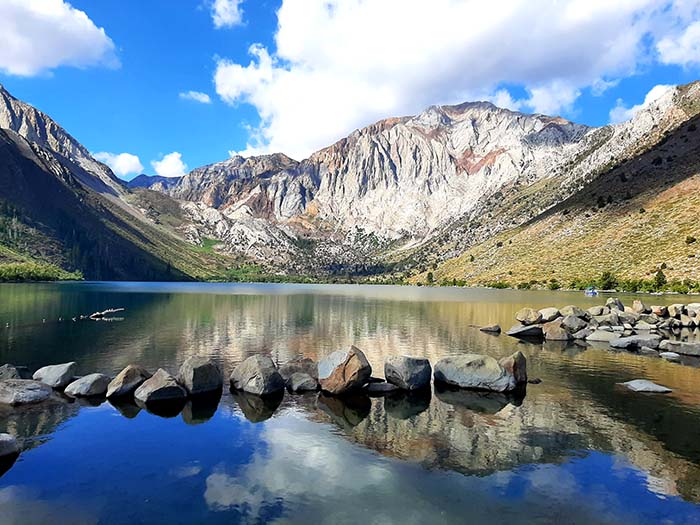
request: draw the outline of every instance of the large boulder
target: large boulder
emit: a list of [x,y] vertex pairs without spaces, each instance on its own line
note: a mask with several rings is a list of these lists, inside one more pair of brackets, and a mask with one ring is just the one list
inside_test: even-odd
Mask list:
[[432,370],[429,359],[406,356],[392,356],[387,359],[384,366],[384,374],[387,382],[405,390],[415,390],[429,386],[432,374]]
[[263,355],[254,355],[247,358],[234,369],[230,377],[230,381],[231,387],[235,390],[241,390],[248,393],[260,396],[270,395],[282,391],[285,386],[285,382],[271,358]]
[[641,379],[637,379],[621,383],[625,386],[630,390],[635,392],[654,393],[668,393],[673,391],[671,389],[661,385],[659,385],[648,380]]
[[9,379],[11,380],[0,381],[0,404],[12,405],[13,406],[38,403],[45,401],[52,395],[52,388],[38,381],[19,379]]
[[0,367],[0,381],[11,379],[31,379],[32,375],[27,367],[21,366],[17,366],[10,364],[6,364]]
[[[505,368],[493,357],[475,354],[466,354],[459,356],[444,358],[435,365],[434,373],[435,381],[455,387],[503,392],[515,389],[517,385],[516,377]],[[517,366],[521,366],[520,361]]]
[[515,318],[523,325],[527,326],[536,324],[542,322],[542,315],[536,310],[532,308],[524,308],[516,313]]
[[173,376],[163,369],[158,369],[154,375],[145,381],[138,387],[134,393],[134,398],[141,403],[146,404],[165,401],[184,400],[187,396],[187,392],[177,381]]
[[617,312],[618,318],[620,323],[623,324],[627,323],[628,324],[635,324],[640,319],[640,314],[628,309],[629,310]]
[[131,394],[148,379],[153,376],[147,370],[137,365],[131,364],[126,367],[109,383],[106,395],[110,398],[113,397],[123,397]]
[[317,379],[306,373],[302,372],[294,372],[286,381],[286,385],[289,391],[294,393],[311,392],[319,390],[319,384]]
[[284,380],[288,381],[291,376],[296,373],[304,373],[314,378],[318,378],[318,372],[317,363],[312,359],[304,357],[298,357],[280,366],[278,371]]
[[19,454],[20,450],[20,447],[17,441],[12,435],[4,433],[0,433],[0,458]]
[[179,384],[185,388],[190,395],[194,395],[213,392],[223,389],[223,376],[220,368],[213,360],[200,356],[190,356],[180,367],[177,379]]
[[587,311],[590,315],[594,317],[604,315],[608,315],[610,312],[610,308],[606,306],[595,306],[588,308]]
[[518,351],[511,355],[512,356],[505,357],[499,360],[499,364],[510,374],[514,377],[516,386],[524,384],[528,382],[527,371],[527,365],[526,358],[522,352]]
[[568,315],[563,318],[561,322],[561,326],[570,333],[575,333],[584,328],[587,327],[587,322],[577,316],[572,315]]
[[541,322],[545,323],[553,321],[561,316],[559,309],[552,307],[539,310],[541,317]]
[[544,335],[541,325],[514,325],[507,333],[507,335],[518,338],[533,339],[542,339]]
[[610,341],[610,346],[614,348],[627,349],[636,349],[645,346],[654,349],[658,349],[662,338],[661,336],[653,335],[633,335],[631,336],[617,338]]
[[103,374],[97,373],[93,373],[80,378],[71,383],[65,388],[64,393],[69,396],[74,397],[88,397],[103,396],[106,394],[111,378]]
[[76,375],[77,369],[77,363],[72,362],[62,364],[45,366],[36,371],[33,376],[33,379],[41,382],[53,388],[61,389],[65,387],[73,381]]
[[569,305],[564,307],[559,310],[563,317],[572,316],[577,317],[583,319],[589,319],[589,314],[581,308],[574,305]]
[[362,387],[371,376],[372,368],[363,352],[353,345],[346,349],[333,352],[321,360],[318,364],[318,378],[323,391],[336,395],[351,391]]
[[620,324],[620,320],[618,315],[619,311],[613,310],[611,313],[599,316],[595,316],[593,319],[601,326],[616,326]]
[[546,323],[542,325],[542,329],[544,336],[545,340],[550,341],[568,341],[572,339],[572,335],[566,329],[562,327],[561,319]]

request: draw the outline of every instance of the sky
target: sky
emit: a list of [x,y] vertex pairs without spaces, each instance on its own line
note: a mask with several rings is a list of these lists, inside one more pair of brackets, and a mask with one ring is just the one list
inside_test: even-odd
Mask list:
[[386,117],[417,114],[431,105],[486,100],[513,110],[557,115],[592,126],[625,121],[672,86],[700,79],[700,0],[109,0],[0,0],[0,82],[14,95],[50,115],[122,178],[129,179],[141,173],[178,176],[192,169],[240,154],[247,156],[280,151],[299,160],[360,128]]

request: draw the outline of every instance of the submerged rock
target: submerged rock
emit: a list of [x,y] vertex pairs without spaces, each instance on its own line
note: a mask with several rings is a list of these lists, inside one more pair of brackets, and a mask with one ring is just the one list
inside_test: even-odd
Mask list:
[[158,369],[156,373],[150,378],[145,381],[134,393],[134,398],[141,403],[146,404],[163,401],[184,400],[187,396],[186,390],[179,384],[173,376],[163,369]]
[[45,401],[52,395],[53,391],[49,386],[38,381],[19,379],[9,379],[11,380],[0,381],[0,404],[4,404],[14,406],[38,403]]
[[621,383],[629,389],[635,392],[656,393],[668,393],[673,391],[666,387],[652,382],[648,380],[639,379]]
[[184,387],[190,395],[194,395],[222,390],[223,386],[223,376],[220,368],[213,360],[200,356],[191,356],[181,365],[178,375],[178,383]]
[[487,333],[499,334],[501,331],[501,326],[497,324],[492,324],[494,325],[489,325],[479,328],[480,331]]
[[519,338],[525,338],[542,339],[544,335],[543,330],[541,325],[534,325],[530,326],[524,325],[516,325],[511,328],[507,333],[508,336]]
[[319,391],[319,385],[318,380],[306,373],[302,372],[295,372],[287,379],[286,385],[289,391],[296,393]]
[[334,423],[347,430],[350,430],[358,425],[370,414],[371,408],[371,402],[369,397],[365,394],[356,391],[341,397],[328,395],[321,393],[318,398],[318,407],[331,418]]
[[541,313],[536,310],[532,308],[524,308],[516,313],[515,318],[523,325],[527,326],[539,323],[542,321],[542,317]]
[[350,346],[348,349],[335,351],[321,360],[318,365],[319,380],[322,390],[332,394],[340,394],[361,388],[371,376],[372,369],[366,357],[363,352],[354,346]]
[[[488,390],[499,392],[503,392],[515,389],[518,383],[515,374],[510,372],[493,357],[476,354],[467,354],[459,356],[451,357],[440,360],[435,366],[434,376],[436,381],[461,388]],[[521,369],[525,367],[524,357],[521,353],[517,358],[513,358],[512,369],[520,378],[524,374],[526,381],[526,371]]]
[[681,357],[678,353],[672,352],[662,352],[657,355],[662,358],[668,361],[673,362],[680,362],[681,358]]
[[400,390],[384,397],[384,407],[387,414],[392,417],[404,420],[415,416],[423,412],[429,408],[432,396],[431,388],[425,388],[420,390]]
[[387,382],[405,390],[413,390],[423,388],[430,384],[432,370],[429,359],[406,356],[393,356],[386,359],[384,367],[384,373]]
[[621,337],[610,341],[610,346],[614,348],[628,349],[637,348],[644,346],[657,350],[662,339],[661,336],[651,335],[631,335],[633,336]]
[[664,344],[663,349],[674,352],[680,354],[690,356],[700,357],[700,343],[696,342],[670,341]]
[[137,365],[130,364],[121,371],[110,383],[106,392],[107,397],[122,397],[132,394],[142,383],[153,376],[145,369]]
[[33,379],[41,382],[53,388],[64,388],[74,380],[77,370],[77,363],[73,362],[68,363],[45,366],[36,371],[33,376]]
[[253,355],[246,359],[234,369],[230,377],[231,387],[236,390],[241,390],[251,394],[263,396],[272,394],[283,390],[285,386],[285,381],[279,373],[274,363],[270,357],[262,355]]
[[104,374],[94,373],[83,377],[69,384],[64,391],[65,394],[72,397],[82,397],[103,396],[106,394],[108,386],[110,382],[110,378]]
[[23,366],[17,366],[10,364],[6,364],[0,367],[0,381],[10,379],[31,379],[32,375],[28,368]]

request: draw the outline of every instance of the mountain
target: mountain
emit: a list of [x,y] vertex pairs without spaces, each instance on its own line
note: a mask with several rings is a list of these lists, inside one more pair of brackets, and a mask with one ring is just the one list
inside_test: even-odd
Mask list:
[[157,191],[166,191],[177,184],[180,181],[181,177],[150,176],[145,174],[141,174],[126,182],[126,184],[129,189],[140,188],[145,188]]

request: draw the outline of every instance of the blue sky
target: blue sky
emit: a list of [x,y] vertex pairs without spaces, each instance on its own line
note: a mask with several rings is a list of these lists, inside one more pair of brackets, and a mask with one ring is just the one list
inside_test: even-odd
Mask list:
[[[93,152],[115,164],[115,155],[126,153],[119,175],[131,179],[140,163],[145,173],[175,175],[184,169],[177,158],[191,168],[225,159],[232,153],[254,154],[281,150],[298,159],[360,127],[383,117],[416,113],[431,104],[487,99],[514,109],[556,114],[594,126],[629,117],[654,87],[689,82],[700,77],[700,0],[627,0],[620,2],[565,0],[505,0],[496,8],[494,2],[445,0],[423,2],[408,0],[147,0],[0,0],[0,81],[11,93],[48,113]],[[190,99],[182,95],[192,91],[209,96],[209,103]],[[167,155],[168,163],[152,165]]]

